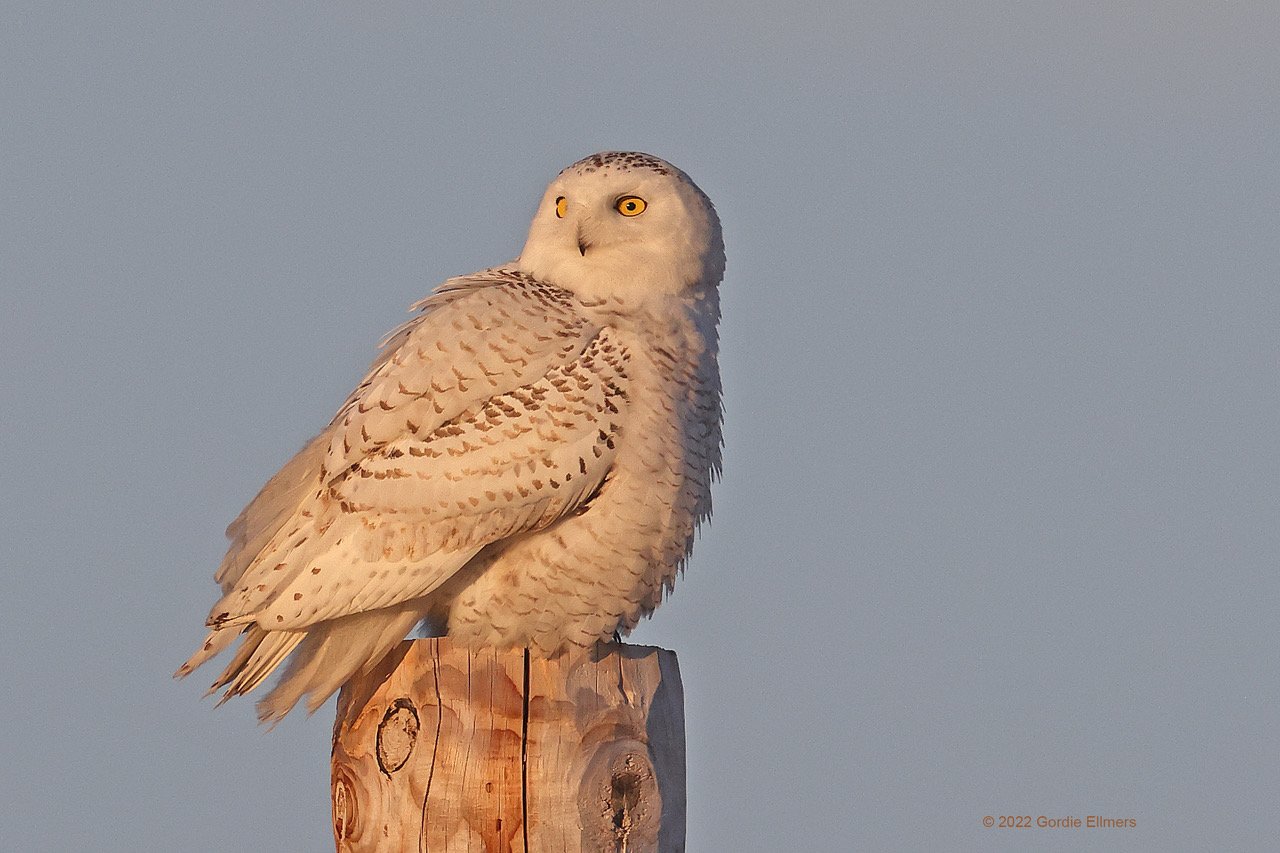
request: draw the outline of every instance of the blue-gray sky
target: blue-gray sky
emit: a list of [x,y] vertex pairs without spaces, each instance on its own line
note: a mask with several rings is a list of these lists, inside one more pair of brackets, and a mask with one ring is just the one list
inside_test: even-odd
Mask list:
[[[513,257],[544,185],[563,165],[601,148],[646,149],[686,169],[719,206],[727,244],[722,360],[727,396],[725,476],[685,579],[635,640],[677,649],[686,681],[690,851],[1262,849],[1272,845],[1280,776],[1278,621],[1280,362],[1280,9],[1272,2],[895,3],[460,4],[437,12],[415,3],[5,3],[0,10],[0,438],[3,449],[0,630],[6,698],[0,705],[0,791],[12,850],[330,850],[327,765],[331,708],[263,733],[246,701],[218,708],[168,675],[200,639],[225,526],[266,477],[327,420],[407,306],[443,279]],[[984,830],[983,815],[1134,817],[1132,830]]]

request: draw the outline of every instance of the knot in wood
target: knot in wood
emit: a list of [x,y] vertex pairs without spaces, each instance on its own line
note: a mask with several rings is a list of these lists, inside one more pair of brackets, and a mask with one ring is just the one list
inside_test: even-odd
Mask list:
[[332,783],[332,810],[334,838],[337,843],[356,838],[358,830],[359,808],[355,782],[344,768],[334,768]]
[[646,745],[635,740],[625,739],[602,744],[588,764],[582,779],[579,796],[579,807],[583,830],[583,849],[598,850],[656,849],[662,810],[661,797],[653,765]]
[[407,698],[397,698],[385,713],[377,729],[376,742],[377,759],[380,770],[388,777],[405,765],[413,751],[420,726],[417,711],[412,701]]

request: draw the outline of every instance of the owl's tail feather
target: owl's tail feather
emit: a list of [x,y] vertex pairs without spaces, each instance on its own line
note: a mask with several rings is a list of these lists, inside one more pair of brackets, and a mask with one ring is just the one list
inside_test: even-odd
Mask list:
[[422,619],[425,606],[421,599],[390,607],[369,611],[310,625],[306,630],[268,631],[256,626],[219,628],[211,631],[201,648],[175,672],[175,678],[183,678],[242,636],[237,652],[209,690],[210,694],[227,687],[218,704],[255,689],[274,672],[291,652],[296,652],[278,683],[257,707],[261,722],[277,722],[305,696],[309,714],[317,710],[327,698],[355,674],[378,664]]
[[[420,599],[391,607],[359,613],[309,626],[304,639],[300,636],[280,657],[297,647],[288,667],[274,688],[256,706],[261,722],[277,722],[305,696],[308,713],[313,713],[341,686],[358,672],[372,668],[400,643],[423,617],[424,605]],[[271,663],[271,669],[280,662],[278,658]]]
[[183,679],[204,663],[217,655],[227,648],[241,634],[241,629],[235,628],[219,628],[210,631],[203,644],[174,674],[174,678]]
[[245,637],[233,658],[210,689],[211,693],[225,686],[227,690],[219,701],[220,705],[235,695],[242,695],[254,689],[266,679],[284,659],[305,637],[306,631],[266,631],[253,624],[245,632]]

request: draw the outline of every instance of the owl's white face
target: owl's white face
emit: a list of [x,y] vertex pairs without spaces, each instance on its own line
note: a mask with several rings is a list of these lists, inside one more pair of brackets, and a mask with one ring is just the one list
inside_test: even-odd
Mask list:
[[539,279],[560,286],[588,299],[619,298],[629,302],[655,295],[682,293],[699,285],[715,286],[723,271],[723,249],[718,218],[708,199],[683,173],[658,158],[636,153],[608,152],[590,157],[564,170],[549,186],[537,210],[516,267]]

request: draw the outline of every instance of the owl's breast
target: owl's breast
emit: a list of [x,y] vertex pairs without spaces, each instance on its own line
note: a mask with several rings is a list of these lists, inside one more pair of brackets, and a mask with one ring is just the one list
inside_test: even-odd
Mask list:
[[696,327],[631,329],[622,323],[610,327],[610,335],[625,351],[624,400],[609,425],[617,441],[614,463],[603,483],[584,506],[544,530],[492,547],[483,557],[483,567],[450,603],[448,634],[480,644],[531,645],[550,652],[566,644],[587,645],[629,628],[658,605],[689,554],[697,525],[710,514],[710,486],[720,461],[720,389],[713,346],[696,337]]

